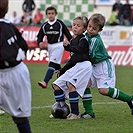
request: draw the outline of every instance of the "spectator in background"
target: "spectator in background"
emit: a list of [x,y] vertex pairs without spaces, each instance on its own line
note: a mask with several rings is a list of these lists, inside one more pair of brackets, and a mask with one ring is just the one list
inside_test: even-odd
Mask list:
[[36,5],[34,1],[35,0],[24,0],[23,5],[22,3],[22,8],[23,10],[27,15],[26,19],[27,18],[26,20],[28,24],[31,24],[32,22],[32,13],[34,9],[35,11]]
[[36,13],[33,18],[33,24],[37,25],[41,25],[42,24],[43,16],[44,16],[41,12],[40,8],[37,8]]
[[118,17],[120,24],[122,24],[122,9],[123,3],[122,5],[121,0],[116,0],[116,1],[113,6],[112,9],[112,13],[114,10],[115,12],[117,8],[119,10]]
[[31,13],[25,12],[24,12],[23,16],[21,18],[20,24],[23,25],[28,25],[32,24],[32,18],[30,14]]
[[14,24],[19,24],[21,19],[18,15],[17,17],[17,12],[15,11],[13,11],[13,13],[11,17],[10,16],[10,21]]
[[129,4],[129,0],[126,0],[126,2],[122,7],[122,13],[123,21],[123,25],[126,25],[127,26],[131,24],[131,5]]
[[133,25],[133,3],[131,6],[131,25]]
[[34,0],[24,0],[22,7],[22,8],[24,12],[28,12],[32,14],[32,12],[36,7]]
[[115,25],[119,25],[120,23],[119,19],[118,18],[119,10],[117,8],[113,11],[112,11],[111,15],[108,21],[108,25],[115,26]]

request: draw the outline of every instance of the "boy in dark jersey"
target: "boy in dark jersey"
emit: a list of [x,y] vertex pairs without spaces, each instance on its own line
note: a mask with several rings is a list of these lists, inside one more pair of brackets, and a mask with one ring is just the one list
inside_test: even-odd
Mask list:
[[59,70],[61,67],[60,65],[62,57],[64,50],[63,44],[64,36],[64,34],[69,41],[72,37],[69,31],[65,25],[61,20],[57,19],[56,18],[57,12],[55,8],[53,7],[48,7],[46,10],[46,16],[48,17],[48,21],[45,22],[40,29],[38,34],[37,37],[37,42],[40,48],[46,47],[45,46],[43,40],[44,36],[47,36],[48,47],[49,61],[48,69],[44,78],[44,80],[43,82],[39,81],[38,84],[40,86],[43,88],[46,88],[49,81],[52,77],[55,70]]
[[[68,120],[78,119],[80,118],[79,114],[79,110],[78,105],[79,97],[77,96],[83,96],[85,90],[89,80],[92,74],[92,66],[90,60],[90,55],[89,44],[87,41],[87,40],[83,34],[85,32],[88,20],[87,17],[76,17],[73,21],[72,30],[74,34],[74,38],[70,40],[70,44],[68,40],[65,40],[64,43],[65,50],[69,51],[71,56],[70,59],[65,66],[61,69],[57,71],[56,71],[59,78],[55,81],[53,83],[54,92],[55,98],[57,102],[64,101],[65,101],[65,98],[69,99],[70,103],[71,112],[67,117]],[[83,78],[87,76],[87,79]]]
[[[105,17],[101,14],[93,14],[90,18],[89,20],[86,34],[85,34],[89,42],[91,43],[90,48],[91,52],[91,56],[93,59],[94,60],[93,65],[93,71],[91,79],[91,84],[92,84],[91,88],[99,87],[98,88],[99,93],[105,96],[107,96],[114,99],[120,100],[126,102],[129,106],[131,110],[131,114],[133,115],[133,97],[115,88],[116,79],[115,72],[115,67],[112,61],[111,62],[111,58],[108,54],[99,33],[103,29],[105,22]],[[86,103],[83,103],[89,106],[89,105],[86,100]],[[84,115],[81,117],[84,117],[85,113]]]
[[30,125],[29,122],[28,117],[31,116],[31,88],[29,72],[27,67],[22,61],[25,57],[25,55],[28,49],[28,46],[25,41],[22,37],[21,34],[15,26],[9,21],[5,19],[4,20],[5,15],[8,11],[8,0],[0,0],[0,108],[6,112],[11,115],[13,120],[17,126],[19,133],[31,133]]

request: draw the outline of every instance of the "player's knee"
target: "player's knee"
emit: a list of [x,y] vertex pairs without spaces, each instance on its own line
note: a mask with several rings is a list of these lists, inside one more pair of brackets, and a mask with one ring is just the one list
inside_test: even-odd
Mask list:
[[69,92],[72,92],[76,90],[75,86],[70,83],[68,86],[69,90]]
[[106,88],[99,88],[98,90],[100,94],[105,95],[105,97],[108,93],[108,89]]
[[61,68],[60,64],[54,63],[55,62],[50,62],[49,64],[49,68],[50,67],[56,68],[54,69],[57,70],[61,69]]
[[14,122],[14,123],[19,124],[24,123],[27,119],[27,117],[12,117],[12,118]]
[[56,90],[60,90],[60,89],[57,85],[53,84],[52,85],[53,89]]

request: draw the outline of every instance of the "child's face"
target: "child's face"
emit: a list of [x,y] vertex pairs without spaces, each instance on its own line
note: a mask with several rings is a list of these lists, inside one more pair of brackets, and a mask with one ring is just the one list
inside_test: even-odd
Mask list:
[[83,21],[79,19],[75,19],[73,22],[72,29],[73,33],[75,36],[80,35],[84,32],[85,32],[86,29],[83,24]]
[[92,22],[94,21],[90,20],[87,27],[87,32],[89,35],[90,36],[94,36],[98,34],[98,32],[100,32],[101,31],[99,26],[96,24]]
[[54,10],[48,10],[46,16],[47,14],[47,19],[48,17],[49,21],[51,21],[51,22],[55,20],[56,15],[57,15]]

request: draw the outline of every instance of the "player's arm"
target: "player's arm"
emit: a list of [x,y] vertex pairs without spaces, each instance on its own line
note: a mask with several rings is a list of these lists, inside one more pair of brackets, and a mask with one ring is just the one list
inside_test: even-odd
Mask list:
[[60,21],[62,25],[64,35],[65,35],[69,42],[72,38],[72,34],[71,36],[70,32],[66,26],[62,21]]
[[45,35],[43,30],[42,27],[41,27],[38,34],[37,35],[37,42],[38,46],[43,47],[44,43],[43,44],[43,39]]
[[28,46],[26,42],[22,36],[22,35],[17,28],[13,25],[14,29],[15,29],[15,33],[17,37],[17,43],[20,47],[25,53],[25,55],[28,49]]
[[69,60],[66,65],[62,68],[60,70],[60,75],[58,76],[61,76],[63,74],[68,70],[74,66],[75,66],[76,63],[72,62],[70,61],[72,60]]
[[84,53],[87,49],[85,48],[88,48],[88,44],[89,45],[86,39],[84,38],[80,40],[78,45],[76,46],[69,45],[65,46],[64,45],[65,50],[78,54],[79,53]]

